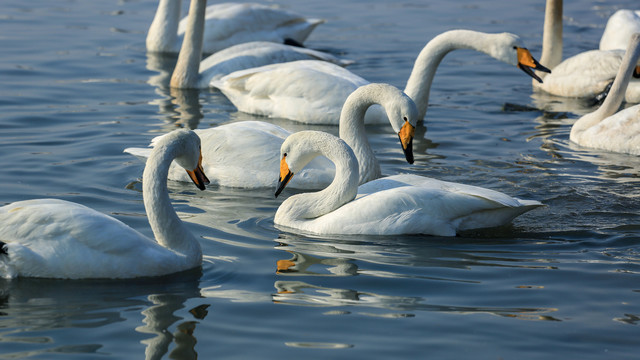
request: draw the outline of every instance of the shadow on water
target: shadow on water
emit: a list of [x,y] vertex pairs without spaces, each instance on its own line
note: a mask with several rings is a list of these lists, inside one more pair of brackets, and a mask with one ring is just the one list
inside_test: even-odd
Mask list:
[[[187,300],[200,298],[199,280],[202,274],[200,269],[190,271],[163,277],[126,280],[66,280],[21,278],[9,280],[0,279],[0,318],[2,325],[0,340],[3,344],[0,358],[17,358],[47,354],[99,354],[112,353],[113,349],[104,348],[102,343],[107,337],[109,325],[126,321],[131,318],[131,311],[139,312],[142,324],[132,327],[145,348],[145,359],[159,359],[169,353],[169,358],[192,359],[198,358],[194,348],[196,341],[194,333],[197,323],[206,317],[208,304],[199,305],[189,311],[189,320],[175,313],[184,308]],[[120,328],[116,336],[132,337],[131,333]],[[71,330],[77,335],[70,337],[64,334]],[[78,333],[78,329],[95,329]],[[175,331],[169,330],[175,326]]]

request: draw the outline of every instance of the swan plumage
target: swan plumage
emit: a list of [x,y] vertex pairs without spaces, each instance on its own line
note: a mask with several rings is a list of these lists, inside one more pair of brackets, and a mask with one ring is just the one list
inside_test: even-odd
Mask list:
[[[303,43],[313,30],[325,20],[318,19],[308,19],[290,11],[255,3],[221,3],[206,7],[203,41],[203,52],[210,54],[240,43],[255,41],[266,41],[282,43],[288,38],[298,43]],[[180,20],[181,0],[160,0],[146,39],[147,52],[177,53],[180,49],[188,24],[187,18]]]
[[636,33],[640,32],[640,10],[619,9],[609,17],[599,44],[599,50],[613,50],[617,49],[626,50],[632,35]]
[[[241,121],[211,128],[194,130],[200,137],[202,141],[203,167],[213,183],[223,186],[250,188],[275,186],[278,178],[273,173],[273,168],[277,166],[280,160],[278,156],[282,144],[291,132],[271,123],[256,121]],[[408,161],[413,162],[411,143],[417,120],[417,111],[412,100],[394,86],[383,84],[370,84],[352,92],[344,106],[339,129],[340,135],[355,151],[361,167],[359,182],[363,183],[381,176],[380,166],[367,140],[363,117],[367,108],[373,104],[379,104],[385,110],[394,131],[399,136]],[[296,188],[315,189],[322,188],[331,182],[335,173],[334,165],[325,158],[320,157],[315,159],[297,175],[291,186]],[[169,179],[180,181],[190,181],[177,165],[172,165],[169,171]],[[145,160],[152,149],[146,148],[128,148],[124,151]],[[155,147],[157,142],[165,135],[152,139],[151,146]]]
[[[553,71],[547,74],[539,74],[543,82],[532,81],[534,90],[557,96],[575,98],[586,98],[593,99],[606,94],[610,85],[617,73],[624,55],[624,49],[591,50],[576,54],[562,61],[563,44],[562,39],[562,17],[563,7],[562,0],[546,0],[541,61]],[[627,87],[627,102],[640,102],[640,82],[635,82]]]
[[80,278],[129,278],[165,275],[201,266],[202,254],[198,240],[192,235],[178,217],[170,204],[166,182],[169,165],[174,159],[189,172],[195,184],[202,190],[208,181],[202,170],[200,162],[199,139],[194,133],[182,129],[170,134],[154,149],[145,167],[143,187],[143,199],[155,240],[147,237],[116,219],[77,203],[56,199],[40,199],[20,201],[0,207],[0,276],[5,277]]
[[640,155],[640,104],[618,111],[625,96],[626,89],[630,81],[640,55],[640,33],[635,33],[631,38],[623,60],[607,97],[601,106],[595,111],[579,118],[572,127],[570,137],[572,141],[583,146],[616,152]]
[[341,66],[345,66],[353,62],[346,60],[342,60],[330,54],[301,47],[263,41],[255,41],[238,44],[219,51],[202,60],[202,52],[204,36],[206,4],[200,0],[192,0],[187,18],[187,25],[183,43],[170,81],[171,88],[209,88],[212,82],[234,71],[261,66],[273,63],[312,59],[332,62]]
[[[337,124],[341,107],[348,95],[356,88],[369,82],[365,79],[334,64],[310,60],[268,65],[234,72],[210,83],[210,85],[221,90],[240,111],[261,115],[284,118],[311,124]],[[417,57],[404,92],[411,97],[417,105],[419,118],[423,119],[427,109],[430,87],[438,65],[448,52],[458,49],[471,49],[485,53],[499,60],[518,67],[531,76],[537,77],[530,69],[547,70],[544,66],[540,65],[523,46],[517,35],[506,33],[490,34],[467,30],[451,30],[434,37],[423,49]],[[382,111],[372,109],[367,115],[365,122],[379,124],[387,122]]]
[[458,231],[504,225],[520,214],[542,205],[539,201],[517,199],[497,191],[408,174],[396,175],[373,180],[358,187],[358,166],[354,153],[346,143],[330,134],[316,131],[303,131],[291,135],[284,142],[281,149],[280,182],[276,191],[277,197],[294,175],[314,156],[324,155],[335,163],[336,175],[333,181],[327,188],[315,193],[304,193],[291,196],[282,203],[275,214],[274,224],[312,234],[359,234],[382,235],[405,234],[425,234],[445,236],[454,236]]

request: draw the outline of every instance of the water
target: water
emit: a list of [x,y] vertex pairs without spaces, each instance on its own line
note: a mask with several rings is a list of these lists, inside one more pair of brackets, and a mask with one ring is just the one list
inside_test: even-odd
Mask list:
[[[517,69],[467,50],[448,54],[436,74],[426,120],[415,141],[416,165],[407,165],[388,126],[368,129],[385,174],[408,172],[492,188],[514,196],[540,200],[548,206],[523,215],[504,228],[467,233],[455,238],[416,236],[307,238],[273,228],[273,215],[281,199],[273,199],[273,189],[245,190],[212,187],[201,193],[188,184],[169,183],[175,207],[201,241],[206,258],[201,270],[157,279],[125,281],[64,281],[23,279],[0,282],[0,358],[67,359],[214,358],[543,358],[629,358],[637,356],[640,318],[640,231],[638,178],[640,166],[638,157],[582,149],[568,142],[570,126],[579,115],[594,109],[579,102],[532,96],[529,78]],[[98,2],[85,0],[57,2],[5,0],[0,5],[0,144],[0,198],[3,203],[51,196],[81,203],[113,216],[150,236],[141,197],[142,162],[121,152],[125,147],[146,145],[152,137],[178,127],[204,128],[255,117],[240,113],[216,91],[174,91],[162,86],[176,58],[146,57],[144,37],[157,5],[155,1]],[[540,54],[544,1],[425,2],[343,1],[302,2],[283,0],[281,6],[328,21],[311,35],[306,45],[358,61],[350,69],[367,79],[403,87],[417,53],[430,38],[443,31],[456,28],[518,33],[536,57]],[[637,2],[584,0],[565,4],[564,57],[596,47],[607,17],[617,8],[637,8]],[[541,107],[547,111],[516,111],[504,104]],[[281,120],[281,125],[297,131],[303,127]]]

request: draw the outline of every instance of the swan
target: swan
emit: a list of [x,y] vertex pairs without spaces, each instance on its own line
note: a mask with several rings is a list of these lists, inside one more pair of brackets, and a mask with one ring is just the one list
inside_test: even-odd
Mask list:
[[613,14],[608,20],[599,45],[599,50],[607,50],[620,49],[625,50],[631,37],[634,33],[640,32],[640,10],[636,10],[620,9]]
[[[234,72],[210,83],[210,85],[221,90],[240,111],[254,114],[285,118],[305,123],[316,124],[337,124],[341,107],[348,95],[358,87],[370,82],[336,65],[320,61],[302,60],[278,64],[273,64]],[[457,49],[470,49],[482,52],[498,60],[517,66],[531,76],[537,78],[531,69],[548,71],[545,67],[539,64],[523,46],[517,36],[509,33],[491,34],[468,30],[451,30],[438,35],[428,42],[417,57],[404,91],[417,104],[419,119],[423,119],[426,113],[430,89],[437,67],[446,54]],[[386,122],[383,112],[371,110],[366,118],[366,122],[380,124]]]
[[499,192],[478,187],[442,181],[415,175],[404,174],[381,178],[358,186],[358,164],[354,153],[344,141],[330,134],[317,131],[302,131],[290,135],[281,146],[280,178],[275,195],[278,196],[290,180],[315,156],[322,155],[333,161],[336,167],[336,176],[329,186],[318,192],[293,195],[282,202],[275,214],[274,224],[314,234],[366,234],[371,235],[426,234],[444,236],[454,236],[458,231],[503,225],[519,215],[541,205],[538,201],[516,199]]
[[155,240],[149,238],[114,218],[79,204],[57,199],[36,199],[16,202],[0,207],[0,276],[7,278],[18,277],[62,278],[76,279],[87,278],[127,278],[157,276],[188,270],[201,265],[202,255],[200,244],[181,221],[171,206],[166,183],[169,166],[174,159],[184,168],[199,189],[204,190],[208,180],[202,170],[199,139],[195,133],[184,130],[176,130],[160,141],[151,154],[144,169],[143,196],[144,203]]
[[[307,19],[295,13],[255,3],[222,3],[206,7],[206,21],[203,40],[203,52],[208,53],[213,53],[236,44],[252,41],[266,41],[282,43],[288,39],[301,44],[318,25],[325,21],[320,19]],[[159,0],[158,7],[147,34],[146,42],[147,52],[178,53],[188,24],[186,19],[179,20],[181,9],[181,0]],[[204,7],[207,1],[201,0]]]
[[[276,186],[277,178],[272,171],[280,162],[278,155],[281,145],[291,132],[271,123],[256,121],[241,121],[207,129],[198,129],[194,130],[202,139],[203,168],[210,176],[212,182],[222,186],[250,188]],[[413,163],[412,141],[418,119],[415,105],[409,97],[391,85],[374,83],[359,88],[346,99],[340,119],[339,136],[355,151],[359,164],[360,184],[381,177],[381,168],[367,139],[364,123],[364,112],[373,104],[379,104],[385,109],[393,130],[398,135],[407,161]],[[308,167],[298,174],[290,187],[308,189],[318,189],[328,185],[333,179],[335,172],[333,164],[325,158],[316,158]],[[181,181],[189,181],[188,177],[176,165],[172,165],[169,171],[169,179]],[[124,151],[145,160],[151,151],[149,148],[128,148]],[[151,146],[156,147],[158,142],[166,135],[152,139]]]
[[[575,98],[588,98],[595,99],[606,96],[609,87],[618,71],[624,54],[624,50],[594,50],[586,51],[562,60],[562,0],[547,0],[546,4],[543,34],[542,52],[540,61],[551,69],[553,73],[545,74],[539,74],[543,82],[532,81],[534,91],[541,91],[555,96]],[[631,103],[640,102],[640,82],[629,86],[627,90],[626,101]]]
[[344,67],[353,62],[348,60],[342,60],[330,54],[295,46],[264,41],[254,41],[235,45],[224,49],[211,55],[202,61],[203,35],[205,28],[205,22],[206,2],[201,0],[192,0],[190,6],[189,13],[186,18],[186,26],[183,43],[179,53],[178,59],[170,81],[171,87],[180,88],[208,88],[211,82],[235,71],[280,62],[308,59],[313,59],[332,62]]
[[579,118],[572,127],[570,134],[570,140],[582,146],[617,152],[640,155],[640,104],[618,111],[622,102],[636,63],[640,57],[640,32],[632,35],[624,58],[607,97],[601,106],[595,111]]

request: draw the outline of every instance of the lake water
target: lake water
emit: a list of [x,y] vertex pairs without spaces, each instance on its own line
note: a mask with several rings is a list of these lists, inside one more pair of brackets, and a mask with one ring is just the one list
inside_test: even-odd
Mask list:
[[[640,350],[640,157],[594,151],[578,147],[567,140],[574,119],[594,109],[580,102],[532,96],[530,78],[518,69],[472,51],[457,51],[446,56],[435,77],[425,127],[418,128],[414,145],[416,164],[406,164],[389,125],[367,129],[386,175],[407,172],[491,188],[518,197],[539,200],[548,205],[517,218],[510,226],[445,238],[425,236],[344,237],[305,237],[277,230],[273,225],[274,210],[293,189],[274,200],[273,189],[246,190],[212,187],[201,193],[189,184],[169,183],[174,206],[200,239],[206,259],[201,270],[158,279],[121,281],[65,281],[22,279],[0,282],[0,359],[123,359],[300,358],[367,359],[371,358],[526,359],[554,358],[617,359],[637,357]],[[162,86],[176,59],[146,56],[144,41],[157,1],[35,1],[2,0],[0,10],[0,203],[51,196],[77,202],[111,215],[151,236],[143,207],[140,180],[144,164],[121,151],[126,147],[147,145],[152,137],[178,127],[205,128],[232,121],[252,119],[275,121],[240,113],[218,91],[175,91]],[[358,61],[349,69],[369,80],[404,87],[416,54],[432,36],[453,28],[519,34],[537,59],[540,55],[544,1],[385,1],[377,0],[304,2],[281,0],[281,7],[328,20],[309,37],[306,45]],[[637,8],[637,0],[584,0],[565,3],[564,57],[596,47],[608,16],[618,8]],[[278,263],[294,261],[293,271],[278,272]],[[519,111],[508,104],[543,108],[547,111]],[[281,125],[294,130],[305,128],[282,120]],[[320,128],[335,133],[338,128]]]

